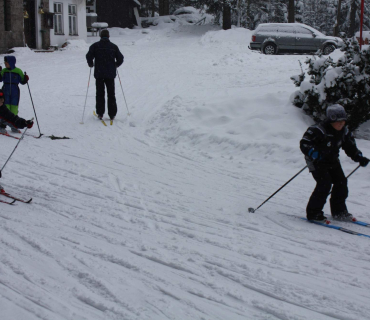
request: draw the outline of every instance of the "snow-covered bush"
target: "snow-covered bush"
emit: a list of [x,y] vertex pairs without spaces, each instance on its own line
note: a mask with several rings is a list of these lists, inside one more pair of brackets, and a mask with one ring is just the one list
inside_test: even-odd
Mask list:
[[[316,121],[322,120],[325,116],[326,108],[331,105],[338,103],[344,106],[348,114],[348,119],[347,123],[352,130],[356,129],[363,123],[370,119],[370,48],[366,48],[361,51],[357,42],[345,41],[345,45],[342,49],[344,54],[336,62],[330,57],[326,58],[322,56],[309,58],[305,62],[308,66],[307,73],[303,72],[299,75],[291,77],[294,83],[300,90],[295,92],[291,98],[292,103],[296,106],[302,109]],[[310,76],[309,81],[305,81],[306,75]]]

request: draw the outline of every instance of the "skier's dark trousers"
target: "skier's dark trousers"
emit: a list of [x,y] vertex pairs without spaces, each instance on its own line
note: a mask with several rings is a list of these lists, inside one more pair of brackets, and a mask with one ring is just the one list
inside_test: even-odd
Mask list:
[[5,100],[5,96],[3,90],[0,89],[0,119],[2,119],[11,124],[15,127],[21,129],[26,128],[24,127],[31,128],[32,128],[33,124],[33,120],[26,120],[15,115],[8,109],[4,102]]
[[124,58],[118,47],[109,40],[109,30],[101,30],[101,40],[91,45],[86,56],[87,62],[91,69],[95,64],[94,76],[96,80],[96,113],[101,118],[105,112],[105,86],[107,87],[108,101],[108,115],[113,120],[117,113],[117,107],[115,93],[115,79],[117,72],[117,68],[124,62]]
[[335,219],[346,220],[352,219],[352,215],[347,211],[346,200],[348,194],[347,179],[343,172],[339,158],[339,152],[341,147],[345,152],[353,161],[358,162],[364,167],[369,163],[369,159],[363,156],[361,152],[357,147],[353,135],[345,124],[347,117],[345,110],[341,105],[336,104],[327,108],[327,118],[322,122],[308,128],[300,142],[300,147],[305,157],[308,167],[314,178],[317,184],[309,200],[306,210],[308,220],[327,220],[322,211],[327,198],[332,188],[330,203],[332,217]]

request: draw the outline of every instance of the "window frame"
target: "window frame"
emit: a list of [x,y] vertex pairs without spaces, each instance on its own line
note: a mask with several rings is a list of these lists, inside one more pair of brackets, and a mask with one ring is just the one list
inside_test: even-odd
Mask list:
[[[63,10],[63,3],[59,2],[54,2],[54,34],[57,35],[64,35]],[[60,12],[59,10],[60,7]]]
[[[296,26],[295,29],[297,34],[304,35],[311,35],[313,37],[314,32],[302,26]],[[302,33],[304,32],[299,32],[299,30],[303,30],[307,32]]]
[[69,31],[69,35],[72,36],[78,36],[78,28],[77,9],[77,5],[73,4],[68,4],[68,13]]

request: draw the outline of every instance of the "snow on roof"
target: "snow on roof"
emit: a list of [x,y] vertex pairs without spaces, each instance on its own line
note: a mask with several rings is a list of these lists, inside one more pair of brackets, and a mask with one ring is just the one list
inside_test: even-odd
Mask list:
[[108,27],[108,23],[104,22],[95,22],[90,26],[98,28],[106,28]]
[[86,16],[98,16],[97,13],[86,13]]
[[318,35],[325,36],[324,34],[308,25],[300,23],[262,23],[264,24],[259,24],[256,30],[263,26],[279,26],[283,25],[296,27],[295,26],[303,27]]
[[173,15],[184,14],[188,14],[199,13],[199,10],[193,7],[189,6],[185,7],[183,7],[176,10],[175,11],[173,14]]

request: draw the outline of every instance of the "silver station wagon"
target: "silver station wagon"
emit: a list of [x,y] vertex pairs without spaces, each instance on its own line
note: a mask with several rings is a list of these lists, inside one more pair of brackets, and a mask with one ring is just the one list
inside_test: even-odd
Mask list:
[[283,52],[293,52],[297,53],[304,52],[315,52],[320,49],[321,49],[324,55],[328,55],[337,48],[343,46],[343,41],[339,38],[330,36],[326,36],[317,30],[304,24],[296,23],[268,23],[266,24],[260,24],[254,32],[250,44],[250,49],[255,50],[259,50],[265,54],[275,54]]

